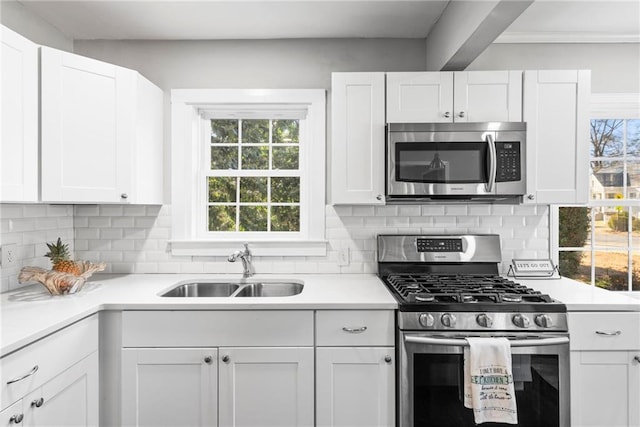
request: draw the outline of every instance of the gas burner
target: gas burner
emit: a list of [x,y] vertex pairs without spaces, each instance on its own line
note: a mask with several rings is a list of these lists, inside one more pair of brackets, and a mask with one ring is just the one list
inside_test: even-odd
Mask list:
[[521,284],[495,274],[420,274],[404,273],[402,274],[390,274],[383,278],[388,287],[392,290],[399,302],[401,311],[416,311],[428,309],[444,309],[456,311],[482,310],[496,312],[509,309],[513,310],[532,311],[541,306],[546,305],[541,311],[565,310],[562,306],[551,298]]

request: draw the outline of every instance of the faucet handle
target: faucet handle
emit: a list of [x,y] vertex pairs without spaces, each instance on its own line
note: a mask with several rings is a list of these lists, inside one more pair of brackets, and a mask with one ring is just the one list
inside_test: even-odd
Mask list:
[[248,242],[244,242],[244,251],[245,255],[251,255],[251,252],[249,248],[249,244]]

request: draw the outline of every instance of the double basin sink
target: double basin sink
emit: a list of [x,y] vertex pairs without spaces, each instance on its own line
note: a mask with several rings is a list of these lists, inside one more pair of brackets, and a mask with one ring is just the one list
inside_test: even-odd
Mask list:
[[304,286],[302,283],[291,282],[245,281],[226,281],[222,282],[208,281],[196,281],[180,283],[166,292],[160,295],[162,297],[267,297],[280,297],[293,296],[301,293]]

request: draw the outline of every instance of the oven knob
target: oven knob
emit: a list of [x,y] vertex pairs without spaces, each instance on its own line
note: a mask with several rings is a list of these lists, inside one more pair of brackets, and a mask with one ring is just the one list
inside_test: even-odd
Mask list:
[[512,321],[514,325],[520,328],[528,328],[530,325],[530,321],[528,317],[522,314],[517,314],[513,316]]
[[418,319],[420,324],[424,327],[433,327],[435,323],[435,320],[432,314],[428,313],[421,313]]
[[441,317],[441,322],[443,326],[448,327],[455,327],[456,321],[456,317],[452,314],[448,313],[444,313]]
[[476,318],[476,321],[478,325],[483,327],[488,328],[492,327],[493,321],[491,317],[486,314],[482,313],[483,314],[479,314]]
[[542,315],[537,315],[534,320],[537,325],[543,328],[549,328],[553,326],[553,322],[551,317],[550,316],[545,314],[540,314]]

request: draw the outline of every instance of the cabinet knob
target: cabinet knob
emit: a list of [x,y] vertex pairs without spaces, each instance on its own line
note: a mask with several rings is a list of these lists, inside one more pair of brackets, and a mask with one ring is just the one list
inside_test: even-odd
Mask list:
[[230,359],[229,355],[225,355],[222,357],[222,361],[226,363],[227,363],[231,360]]
[[389,355],[385,356],[384,361],[387,363],[391,363],[392,359],[391,356],[387,356]]
[[464,118],[465,114],[464,111],[460,111],[458,114],[459,119],[460,118]]
[[40,399],[36,399],[31,402],[31,407],[34,407],[39,408],[43,405],[44,401],[44,398],[42,397],[38,398]]
[[376,196],[376,199],[380,201],[383,200],[383,196],[379,194],[379,195]]
[[204,358],[204,362],[207,364],[212,364],[213,360],[212,356],[207,356]]
[[633,360],[638,363],[640,363],[640,355],[636,355]]
[[9,421],[11,423],[18,424],[22,422],[24,417],[24,415],[22,414],[18,414],[12,416]]
[[126,193],[122,193],[121,196],[122,199],[126,199],[128,198],[128,194]]
[[451,113],[447,111],[448,112],[446,112],[442,115],[446,118],[450,118],[451,117]]
[[528,194],[530,195],[527,195],[527,199],[530,200],[534,200],[535,198],[536,197],[532,194]]

